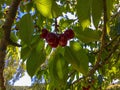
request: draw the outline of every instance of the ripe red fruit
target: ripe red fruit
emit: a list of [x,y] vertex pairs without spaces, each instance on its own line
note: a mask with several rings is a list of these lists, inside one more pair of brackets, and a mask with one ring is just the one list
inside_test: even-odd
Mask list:
[[50,44],[48,43],[52,48],[56,48],[58,45],[58,43]]
[[86,87],[82,87],[82,90],[90,90],[90,86]]
[[69,29],[67,30],[63,33],[67,36],[68,40],[73,38],[74,37],[74,33],[72,29]]
[[56,48],[58,46],[59,40],[58,36],[54,33],[48,33],[46,37],[46,40],[49,45],[54,48]]
[[65,34],[60,34],[59,37],[59,45],[62,46],[66,46],[67,44],[67,38]]
[[42,34],[40,34],[41,39],[42,38],[46,38],[46,37],[49,32],[48,30],[44,28],[43,30],[42,28]]

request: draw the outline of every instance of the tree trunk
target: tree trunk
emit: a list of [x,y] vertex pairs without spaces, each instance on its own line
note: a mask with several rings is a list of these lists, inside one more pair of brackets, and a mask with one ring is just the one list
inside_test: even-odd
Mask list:
[[15,18],[18,7],[19,4],[21,0],[13,0],[8,11],[8,12],[5,23],[4,24],[2,28],[3,28],[4,34],[3,38],[0,40],[0,90],[6,90],[6,88],[4,82],[4,78],[3,74],[4,68],[4,64],[6,53],[7,45],[10,44],[11,44],[10,35],[12,25],[14,21],[14,17]]
[[4,39],[3,38],[0,42],[0,90],[6,90],[5,86],[4,85],[4,78],[3,74],[4,66],[4,61],[6,53],[6,48],[7,46]]

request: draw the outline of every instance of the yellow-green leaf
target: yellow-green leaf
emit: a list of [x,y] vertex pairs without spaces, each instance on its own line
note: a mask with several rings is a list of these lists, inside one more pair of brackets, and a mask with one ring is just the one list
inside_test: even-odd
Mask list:
[[58,6],[54,0],[34,0],[35,6],[36,4],[37,9],[44,17],[53,18],[58,17],[61,13],[60,7]]

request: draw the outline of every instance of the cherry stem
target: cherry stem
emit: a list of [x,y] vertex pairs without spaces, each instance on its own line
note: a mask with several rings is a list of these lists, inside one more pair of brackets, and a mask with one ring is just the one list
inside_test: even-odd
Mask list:
[[57,34],[58,30],[57,18],[55,18],[55,31]]

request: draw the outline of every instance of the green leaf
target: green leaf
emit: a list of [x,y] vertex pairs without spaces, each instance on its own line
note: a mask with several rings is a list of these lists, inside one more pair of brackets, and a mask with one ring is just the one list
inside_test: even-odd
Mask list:
[[47,44],[45,51],[46,51],[46,55],[49,56],[52,50],[52,48],[48,45]]
[[33,20],[30,14],[25,14],[21,19],[19,23],[19,27],[20,31],[19,29],[19,35],[21,40],[28,45],[30,45],[32,37],[34,30]]
[[1,6],[4,2],[4,0],[1,0],[0,4]]
[[49,69],[50,79],[51,83],[50,81],[51,85],[51,86],[55,87],[58,86],[62,86],[60,88],[64,87],[65,84],[67,80],[68,71],[67,67],[68,69],[68,63],[67,63],[65,59],[64,61],[64,58],[62,54],[63,48],[59,47],[57,49],[53,51],[50,57],[49,62]]
[[96,27],[97,27],[101,17],[103,9],[103,1],[101,0],[93,0],[92,5],[92,14],[93,22],[95,26]]
[[55,68],[56,64],[54,63],[56,63],[55,59],[56,61],[55,52],[57,51],[53,51],[51,55],[49,61],[49,65],[48,63],[49,67],[49,71],[50,77],[50,81],[54,84],[57,79],[58,82],[58,79],[57,72]]
[[41,42],[40,41],[37,45],[37,47],[33,49],[30,55],[30,56],[27,60],[26,67],[27,65],[27,70],[28,74],[32,77],[37,71],[40,67],[43,62],[45,61],[46,57],[45,51],[42,46],[43,46]]
[[61,27],[59,28],[63,29],[61,30],[66,29],[66,27],[68,27],[75,21],[73,20],[69,20],[61,19],[60,21],[60,25]]
[[66,80],[67,73],[67,69],[68,65],[64,59],[62,55],[63,54],[58,53],[58,59],[56,64],[56,68],[57,72],[59,78],[64,81],[65,80]]
[[32,10],[33,2],[29,2],[28,4],[27,2],[26,8],[27,12],[30,12],[31,8]]
[[90,0],[77,0],[77,12],[79,20],[83,28],[84,30],[84,28],[89,26],[90,24]]
[[89,53],[88,55],[89,61],[92,65],[93,64],[95,63],[95,55],[93,53]]
[[21,58],[23,61],[24,62],[28,57],[29,59],[30,53],[31,55],[32,48],[31,48],[26,45],[24,45],[23,47],[22,45],[21,52]]
[[100,39],[101,35],[100,31],[94,30],[90,30],[92,29],[87,28],[83,31],[80,27],[75,27],[74,30],[77,38],[83,42],[87,43],[97,41],[101,40]]
[[74,69],[80,72],[85,75],[88,73],[88,58],[84,49],[83,50],[78,42],[72,42],[70,45],[70,47],[65,47],[65,51],[64,56],[68,62],[69,63],[73,66]]
[[38,11],[44,16],[50,18],[54,18],[59,16],[60,14],[61,16],[61,10],[59,6],[58,6],[54,0],[34,0],[34,2],[36,6]]
[[[1,7],[0,9],[0,20],[3,16],[3,12],[1,11]],[[1,23],[1,19],[0,21]],[[0,23],[0,25],[1,25],[1,24]]]
[[18,41],[18,37],[16,36],[15,32],[11,32],[10,35],[10,39],[11,37],[12,41],[17,42]]
[[[38,51],[42,49],[44,47],[44,43],[45,43],[42,39],[38,38],[40,37],[36,35],[34,36],[33,37],[31,41],[31,45],[24,44],[21,49],[21,58],[23,61],[27,60],[32,52],[32,50],[36,48],[37,51],[38,49]],[[39,46],[40,44],[40,48]]]
[[42,27],[43,25],[44,20],[46,20],[44,16],[37,12],[38,20],[36,22],[38,26],[39,24],[39,27]]

